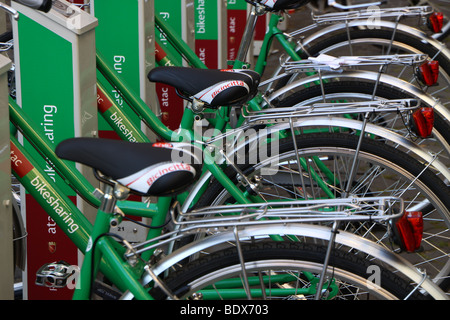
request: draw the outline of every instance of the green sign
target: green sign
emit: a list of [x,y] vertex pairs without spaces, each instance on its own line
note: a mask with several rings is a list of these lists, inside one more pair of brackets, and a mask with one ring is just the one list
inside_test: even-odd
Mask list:
[[[163,123],[171,129],[175,130],[179,127],[184,108],[184,101],[178,96],[173,87],[159,83],[156,83],[156,92],[158,97]],[[169,1],[165,0],[155,0],[155,15],[159,15],[162,20],[170,26],[179,37],[183,37],[183,22],[186,17],[183,5],[185,1],[181,0],[173,0]],[[159,53],[160,57],[156,57],[161,65],[164,63],[166,55],[170,56],[171,65],[183,65],[183,60],[181,56],[173,46],[169,42],[164,35],[157,30],[155,30],[155,36],[162,49],[165,53],[162,56],[160,51]]]
[[[61,141],[74,136],[74,113],[66,110],[74,110],[74,94],[72,50],[72,43],[51,31],[22,14],[18,24],[20,56],[20,90],[22,94],[19,99],[23,110],[34,119],[42,131],[49,143],[55,146]],[[50,166],[42,159],[39,164],[44,167],[49,178],[59,184],[69,194],[75,195],[73,190],[66,185]],[[36,160],[41,156],[30,146],[28,142],[24,140],[24,144]],[[44,42],[46,46],[42,46]]]
[[[60,141],[76,136],[91,136],[96,133],[95,66],[94,29],[98,21],[80,10],[70,10],[70,4],[62,0],[54,0],[54,10],[43,14],[14,2],[11,4],[20,12],[20,19],[12,22],[15,43],[14,52],[16,68],[17,103],[33,122],[32,126],[39,132],[47,143],[55,147]],[[42,287],[35,285],[36,272],[43,264],[63,260],[71,264],[78,264],[78,249],[67,236],[76,233],[82,228],[72,218],[70,207],[79,207],[88,218],[92,207],[78,200],[74,191],[56,173],[52,166],[23,138],[23,150],[27,155],[27,159],[33,160],[34,165],[43,171],[31,171],[36,174],[27,175],[21,182],[30,192],[25,195],[21,207],[28,233],[27,240],[26,276],[24,278],[24,299],[70,299],[73,292],[67,289]],[[11,161],[18,164],[16,157],[19,144],[15,150],[11,145]],[[55,193],[56,188],[68,197],[65,203]],[[24,164],[25,158],[19,162]]]
[[210,40],[214,39],[218,40],[218,16],[219,10],[217,1],[195,0],[195,31],[196,39],[206,39]]
[[197,55],[207,67],[216,69],[220,67],[219,56],[219,18],[221,12],[218,1],[195,0],[194,5],[195,3],[195,50]]
[[230,10],[246,10],[248,5],[246,1],[244,0],[228,0],[227,3],[227,9]]
[[[117,74],[124,81],[139,95],[140,93],[139,36],[138,1],[128,1],[125,6],[122,0],[95,0],[93,11],[95,16],[100,23],[96,29],[96,49],[106,62]],[[106,82],[102,75],[98,73],[97,77],[115,101],[131,119],[137,123],[140,121],[127,104],[113,87]],[[112,130],[108,123],[101,117],[99,117],[99,127],[100,135],[108,135]]]
[[[182,0],[173,0],[169,1],[163,0],[155,0],[154,3],[155,10],[155,14],[157,14],[163,19],[165,23],[169,24],[173,30],[177,33],[179,37],[183,37],[183,26],[182,22],[184,19],[184,10],[182,10]],[[164,35],[159,32],[159,30],[155,30],[155,35],[159,42],[163,47],[164,50],[174,59],[176,64],[182,64],[182,59],[179,53],[173,48]]]

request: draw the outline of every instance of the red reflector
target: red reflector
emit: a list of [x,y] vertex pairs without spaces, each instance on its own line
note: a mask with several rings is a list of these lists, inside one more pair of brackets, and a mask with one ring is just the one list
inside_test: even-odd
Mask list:
[[434,124],[434,109],[430,107],[421,107],[413,112],[411,119],[411,128],[414,133],[418,136],[422,138],[426,138],[431,135]]
[[443,13],[439,12],[434,12],[436,13],[431,14],[428,19],[428,25],[431,31],[435,32],[436,33],[440,33],[442,29],[443,25]]
[[419,249],[422,240],[423,228],[423,221],[422,212],[405,212],[405,214],[397,221],[395,225],[397,229],[399,238],[402,248],[408,252],[413,252]]
[[437,83],[439,75],[439,62],[437,61],[427,61],[417,68],[417,75],[419,80],[424,84],[428,86],[431,86]]
[[429,61],[428,63],[429,69],[430,67],[431,74],[433,77],[431,83],[432,81],[432,85],[433,84],[437,83],[439,76],[439,63],[440,62],[432,60],[434,61]]

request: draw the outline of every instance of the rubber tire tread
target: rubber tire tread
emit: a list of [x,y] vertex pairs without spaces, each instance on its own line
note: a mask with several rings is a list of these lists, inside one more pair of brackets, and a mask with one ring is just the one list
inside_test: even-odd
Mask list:
[[[279,259],[298,260],[304,260],[318,263],[322,263],[327,249],[325,246],[309,243],[283,242],[264,242],[253,244],[245,244],[241,246],[245,262],[264,260]],[[200,277],[225,267],[239,264],[239,257],[235,248],[229,248],[224,250],[220,250],[208,255],[202,257],[189,263],[179,270],[171,274],[165,279],[165,283],[171,288],[176,295],[181,295],[189,290],[187,284]],[[366,278],[368,265],[373,265],[373,262],[363,259],[352,253],[334,249],[330,258],[330,266],[347,270],[362,277]],[[411,291],[412,287],[406,282],[394,274],[381,267],[381,285],[398,298],[403,298]],[[164,296],[156,287],[151,294],[156,298],[163,298]],[[417,292],[413,295],[412,299],[419,300],[426,298]]]

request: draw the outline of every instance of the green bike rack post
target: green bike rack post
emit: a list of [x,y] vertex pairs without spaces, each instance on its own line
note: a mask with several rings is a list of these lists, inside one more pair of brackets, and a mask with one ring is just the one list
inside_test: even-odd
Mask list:
[[[12,23],[15,43],[15,51],[14,56],[16,69],[17,103],[31,118],[55,147],[60,141],[72,137],[96,137],[98,128],[96,99],[95,37],[94,31],[98,21],[94,17],[75,6],[63,0],[55,0],[49,13],[41,13],[12,1],[12,5],[20,14],[20,18]],[[63,260],[73,265],[78,265],[82,255],[66,235],[29,194],[22,194],[22,210],[28,234],[27,239],[27,263],[23,278],[24,282],[24,299],[70,299],[74,291],[68,288],[49,288],[35,285],[36,272],[42,265],[56,261]],[[27,141],[21,141],[34,158],[39,159],[49,178],[55,182],[77,205],[91,221],[95,218],[95,209],[84,203],[66,183],[60,178],[46,161],[42,159]],[[78,166],[79,170],[95,184],[91,169]],[[45,199],[50,197],[44,186],[36,185]],[[50,209],[59,215],[57,203]],[[70,213],[66,213],[68,218],[64,220],[68,227],[70,223]]]
[[11,192],[10,188],[11,184],[11,170],[10,159],[6,156],[10,150],[9,141],[9,114],[8,101],[7,72],[11,66],[11,61],[0,54],[0,150],[4,150],[3,155],[0,159],[0,251],[2,254],[2,259],[0,259],[0,300],[14,299],[14,293],[13,289],[14,283],[14,271],[13,238],[11,225],[13,225],[12,214]]
[[208,0],[194,0],[194,19],[195,51],[197,55],[204,63],[208,68],[215,69],[219,69],[226,68],[226,3],[222,0]]
[[[90,5],[90,12],[99,20],[99,25],[96,29],[96,51],[122,81],[123,81],[157,114],[160,113],[155,103],[156,97],[153,84],[148,81],[147,74],[155,65],[154,52],[155,48],[154,41],[154,33],[153,14],[154,8],[153,1],[138,0],[134,1],[108,0],[91,0]],[[98,80],[119,105],[135,125],[140,125],[140,119],[134,113],[130,107],[120,96],[114,87],[105,81],[101,74],[97,73]],[[100,136],[108,138],[118,138],[104,119],[99,118],[99,124]],[[154,139],[154,135],[142,125],[142,130],[150,137]],[[120,118],[115,123],[120,123]]]
[[[173,31],[181,39],[185,42],[208,68],[226,68],[226,28],[225,24],[226,18],[226,2],[222,0],[213,0],[209,1],[201,0],[175,0],[171,1],[159,0],[155,0],[155,13],[164,23],[169,25]],[[174,88],[163,84],[157,84],[156,87],[161,108],[162,120],[170,129],[175,130],[179,127],[185,103],[176,93]],[[157,51],[157,61],[159,65],[188,65],[177,51],[157,29],[156,32],[157,42],[162,49]]]
[[[192,0],[154,0],[155,15],[159,16],[165,23],[169,25],[176,34],[192,48],[194,44],[193,31],[193,20],[188,21],[187,17],[192,10]],[[161,111],[161,119],[164,124],[172,130],[176,130],[179,126],[181,122],[181,118],[185,107],[185,102],[177,94],[174,88],[164,84],[156,83],[156,91]],[[182,65],[184,64],[182,56],[173,48],[164,35],[155,29],[155,35],[157,42],[162,50],[172,58],[171,64]],[[159,65],[167,65],[165,55],[158,50],[156,54],[157,61]]]
[[[132,91],[144,101],[155,114],[159,113],[154,85],[148,81],[147,75],[150,70],[155,67],[155,52],[154,9],[153,1],[138,0],[134,1],[112,0],[91,0],[90,11],[98,20],[99,24],[95,31],[97,52],[120,80],[125,82]],[[97,71],[97,79],[104,87],[133,124],[140,126],[142,130],[151,141],[155,141],[156,137],[141,121],[112,85],[106,82],[101,74]],[[131,242],[142,241],[146,239],[148,229],[129,221],[124,221],[113,231]],[[103,117],[99,117],[99,137],[118,139],[118,136],[106,122]],[[120,129],[121,119],[113,113],[109,116]],[[133,219],[146,223],[150,222],[139,217]],[[135,201],[140,201],[141,197],[133,197]]]

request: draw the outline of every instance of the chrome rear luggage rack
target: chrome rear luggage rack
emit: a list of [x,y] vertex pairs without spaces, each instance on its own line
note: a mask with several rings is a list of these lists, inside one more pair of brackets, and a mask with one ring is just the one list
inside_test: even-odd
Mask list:
[[344,102],[316,103],[311,105],[287,107],[266,108],[260,111],[252,111],[247,108],[243,109],[243,115],[249,124],[252,123],[263,124],[288,122],[293,119],[304,117],[319,116],[327,116],[349,114],[360,113],[358,114],[388,112],[405,112],[414,110],[418,108],[421,103],[415,99],[398,99],[396,100],[380,100],[357,102]]

